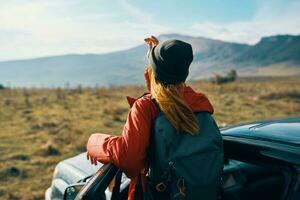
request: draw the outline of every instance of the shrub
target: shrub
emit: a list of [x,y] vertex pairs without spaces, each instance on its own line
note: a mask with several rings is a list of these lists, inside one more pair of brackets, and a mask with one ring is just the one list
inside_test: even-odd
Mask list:
[[45,145],[42,149],[41,155],[42,154],[44,156],[55,156],[60,155],[60,152],[57,147],[56,147],[51,144],[49,144]]
[[237,78],[237,74],[236,70],[233,69],[231,70],[224,76],[223,76],[219,74],[215,74],[215,77],[213,79],[213,83],[220,84],[228,83],[230,82],[234,82]]
[[0,84],[0,90],[3,90],[7,88],[4,86],[5,85]]

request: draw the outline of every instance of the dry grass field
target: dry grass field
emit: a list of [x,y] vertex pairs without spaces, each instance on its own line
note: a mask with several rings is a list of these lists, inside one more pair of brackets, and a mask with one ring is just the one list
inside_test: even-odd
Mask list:
[[[96,132],[119,134],[126,119],[129,108],[126,101],[125,95],[137,97],[144,92],[146,88],[135,86],[98,88],[54,89],[20,89],[22,88],[0,90],[0,199],[43,199],[45,189],[49,187],[54,167],[59,161],[84,151],[86,142],[90,134]],[[300,115],[300,77],[293,78],[259,79],[240,80],[233,83],[218,85],[203,81],[190,83],[196,90],[204,92],[215,106],[215,117],[219,125],[227,125],[263,119]]]

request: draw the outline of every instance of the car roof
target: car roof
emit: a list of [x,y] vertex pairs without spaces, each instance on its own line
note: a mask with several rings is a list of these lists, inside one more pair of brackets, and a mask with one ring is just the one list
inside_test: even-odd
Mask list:
[[271,141],[285,143],[293,145],[300,145],[300,116],[296,116],[298,117],[294,117],[275,119],[267,120],[251,122],[249,123],[232,126],[223,128],[221,130],[222,135],[234,136],[239,137],[244,137],[256,139],[269,140]]

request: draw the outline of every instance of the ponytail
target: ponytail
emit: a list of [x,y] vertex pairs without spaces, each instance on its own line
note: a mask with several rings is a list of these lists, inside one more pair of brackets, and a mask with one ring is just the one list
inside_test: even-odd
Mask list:
[[148,73],[150,77],[151,87],[151,93],[156,100],[159,105],[161,110],[165,115],[166,117],[175,128],[178,131],[186,132],[193,135],[199,133],[199,127],[196,116],[188,105],[187,105],[183,99],[183,95],[178,91],[177,87],[184,86],[184,83],[176,85],[165,85],[158,82],[155,78],[152,68],[148,66]]

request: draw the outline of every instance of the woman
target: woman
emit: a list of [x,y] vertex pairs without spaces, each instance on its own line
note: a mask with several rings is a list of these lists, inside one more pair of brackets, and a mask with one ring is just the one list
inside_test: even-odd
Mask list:
[[[207,119],[200,120],[194,113],[205,113],[210,116],[214,111],[212,105],[204,94],[195,92],[191,87],[185,85],[185,81],[188,75],[190,65],[193,59],[193,54],[191,45],[185,42],[178,40],[169,40],[159,44],[157,39],[153,36],[145,39],[149,47],[147,55],[149,62],[149,67],[146,68],[144,75],[149,94],[144,95],[136,100],[129,97],[127,98],[131,108],[121,136],[115,136],[99,133],[91,135],[87,145],[87,157],[91,160],[92,164],[97,164],[97,162],[108,163],[112,163],[123,170],[128,177],[132,179],[129,190],[128,199],[134,199],[134,193],[137,180],[141,173],[143,187],[145,190],[145,178],[149,165],[152,172],[157,170],[150,166],[157,162],[162,153],[157,153],[156,148],[161,148],[153,145],[149,135],[153,134],[153,125],[156,120],[159,113],[163,113],[168,122],[174,128],[173,135],[180,135],[178,149],[182,148],[181,153],[186,155],[189,151],[193,155],[204,150],[198,148],[199,144],[205,141],[202,146],[205,146],[206,150],[211,149],[217,146],[220,153],[218,159],[222,157],[222,145],[218,128],[216,127],[213,119],[208,122],[203,122]],[[212,163],[209,160],[207,165],[202,162],[200,167],[211,168]],[[217,168],[216,174],[210,177],[220,177],[220,163]],[[185,196],[184,185],[179,190],[180,194]],[[165,186],[161,183],[155,185],[159,191],[159,186]],[[151,145],[152,149],[149,156],[147,153]],[[195,148],[189,147],[184,147],[184,145],[195,146]],[[186,141],[188,144],[181,145],[180,143]],[[193,144],[200,137],[200,142]],[[217,137],[211,137],[208,135],[215,135]],[[205,140],[209,137],[213,139]],[[176,180],[178,185],[180,180]],[[186,180],[191,179],[187,177]],[[208,133],[202,133],[203,131]],[[161,174],[155,175],[160,176]]]

